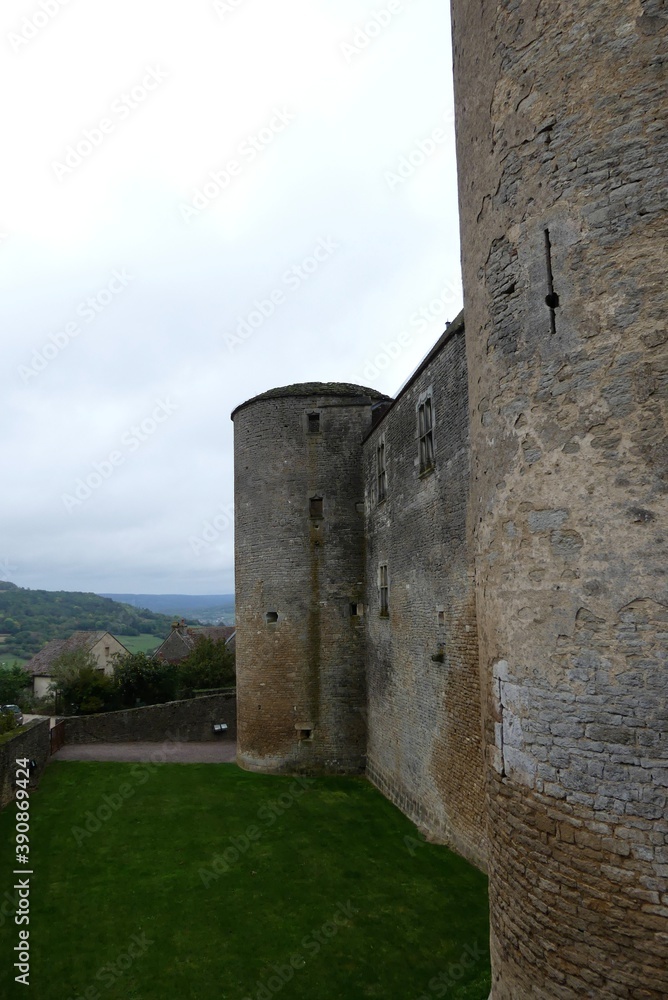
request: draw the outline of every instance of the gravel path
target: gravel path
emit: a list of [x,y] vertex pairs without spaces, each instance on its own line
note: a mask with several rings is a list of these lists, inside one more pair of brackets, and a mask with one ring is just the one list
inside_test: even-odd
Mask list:
[[75,760],[133,762],[206,763],[215,763],[234,762],[236,758],[236,743],[228,741],[214,742],[175,742],[168,740],[163,743],[151,742],[76,744],[66,745],[54,754],[51,759],[61,761]]

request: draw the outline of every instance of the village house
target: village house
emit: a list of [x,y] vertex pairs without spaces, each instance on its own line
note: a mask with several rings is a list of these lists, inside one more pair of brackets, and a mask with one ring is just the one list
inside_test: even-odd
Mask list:
[[188,626],[183,620],[173,622],[170,634],[154,653],[154,658],[170,663],[179,663],[192,652],[198,640],[205,637],[217,641],[224,641],[227,648],[233,654],[235,649],[236,626],[219,625],[215,626]]
[[53,663],[64,654],[82,651],[89,653],[94,657],[100,671],[108,675],[113,674],[113,657],[118,654],[125,655],[130,651],[108,631],[76,631],[69,638],[52,640],[26,664],[25,669],[33,678],[33,695],[38,698],[44,697],[50,693],[53,680]]

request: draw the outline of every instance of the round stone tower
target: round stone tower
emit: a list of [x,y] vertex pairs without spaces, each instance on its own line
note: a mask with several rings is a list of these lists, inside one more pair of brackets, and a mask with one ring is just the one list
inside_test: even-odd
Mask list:
[[239,406],[232,414],[235,430],[235,482],[238,762],[252,770],[302,772],[360,772],[365,762],[364,582],[364,524],[361,440],[371,427],[373,406],[386,399],[382,394],[356,385],[308,383],[271,390]]
[[666,448],[666,248],[668,244],[666,93],[667,11],[665,0],[570,0],[563,2],[452,0],[460,203],[473,466],[472,529],[474,540],[488,782],[493,1000],[536,998],[665,998],[668,994],[668,736]]

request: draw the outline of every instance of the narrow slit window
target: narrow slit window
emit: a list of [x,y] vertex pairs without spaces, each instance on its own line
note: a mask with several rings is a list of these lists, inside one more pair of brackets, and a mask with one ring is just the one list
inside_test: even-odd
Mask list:
[[552,247],[549,229],[545,228],[544,233],[547,281],[547,294],[545,298],[545,302],[549,309],[550,321],[550,329],[552,334],[556,334],[556,309],[560,304],[559,297],[554,288],[554,281],[552,263]]
[[377,451],[377,476],[378,502],[383,501],[386,497],[387,477],[385,459],[385,444],[383,440],[378,446]]
[[316,519],[320,519],[324,517],[324,511],[323,498],[319,496],[315,496],[309,499],[309,509],[310,517]]
[[389,583],[388,566],[386,564],[379,566],[379,586],[380,608],[380,615],[383,617],[389,617]]
[[320,433],[320,412],[311,412],[307,416],[308,433]]
[[428,397],[418,408],[419,454],[419,459],[420,473],[426,472],[434,467],[433,421],[432,397]]

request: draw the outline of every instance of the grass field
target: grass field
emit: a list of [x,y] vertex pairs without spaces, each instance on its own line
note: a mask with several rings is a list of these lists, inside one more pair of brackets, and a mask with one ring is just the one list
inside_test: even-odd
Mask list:
[[[363,779],[327,778],[314,781],[249,774],[230,765],[51,763],[31,802],[30,990],[13,981],[12,962],[19,931],[9,917],[0,918],[0,997],[33,996],[43,1000],[266,1000],[279,995],[291,1000],[433,1000],[486,1000],[489,990],[487,890],[484,876],[445,848],[424,843],[409,822]],[[3,874],[13,870],[14,805],[0,814],[0,848]],[[12,889],[11,874],[4,874],[0,897]]]
[[12,655],[2,658],[2,649],[0,645],[0,669],[7,667],[11,667],[13,664],[17,663],[22,666],[29,662],[29,658],[23,658],[18,656]]
[[153,635],[146,634],[142,634],[138,636],[125,636],[121,635],[117,636],[118,640],[132,653],[141,652],[151,652],[158,648],[164,640]]

